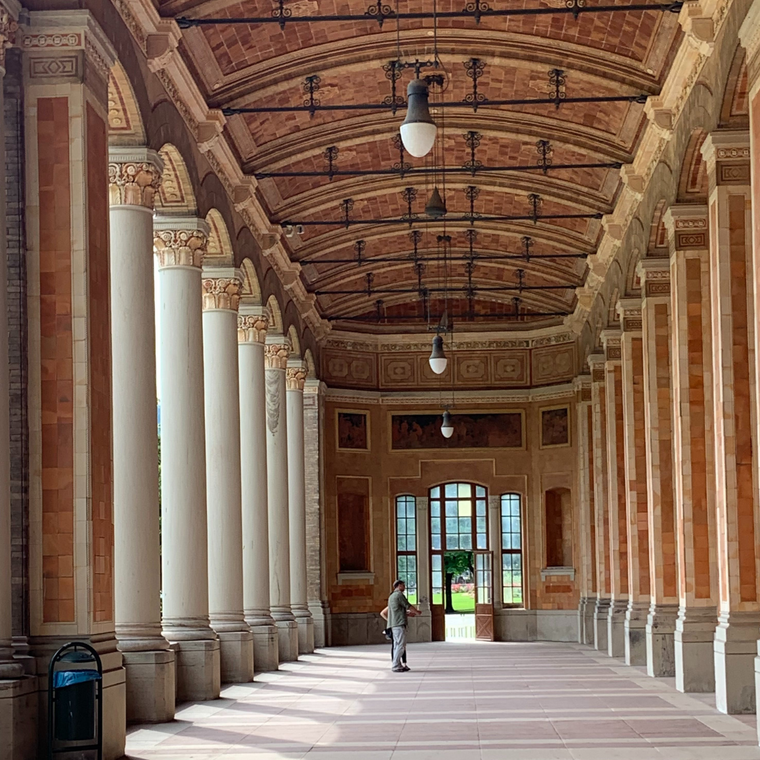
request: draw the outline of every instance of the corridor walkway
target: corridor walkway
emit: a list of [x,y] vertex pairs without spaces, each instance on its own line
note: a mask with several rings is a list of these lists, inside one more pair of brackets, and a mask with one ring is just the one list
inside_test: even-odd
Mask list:
[[312,760],[651,760],[760,760],[754,716],[731,717],[719,714],[710,704],[711,695],[689,696],[675,692],[672,679],[651,679],[641,670],[579,645],[548,643],[453,643],[411,645],[409,654],[410,674],[390,674],[387,647],[353,647],[320,650],[281,671],[257,676],[257,683],[223,688],[221,700],[180,707],[175,723],[132,729],[127,738],[127,757],[136,760],[210,760],[218,758],[308,758]]

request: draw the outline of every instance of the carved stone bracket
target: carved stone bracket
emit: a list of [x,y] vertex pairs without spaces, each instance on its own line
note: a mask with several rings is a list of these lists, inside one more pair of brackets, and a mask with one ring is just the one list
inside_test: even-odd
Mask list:
[[160,186],[163,169],[163,163],[156,152],[148,149],[114,147],[109,150],[109,198],[111,206],[123,205],[144,207],[152,210],[154,206],[154,198]]
[[642,328],[642,307],[640,299],[632,298],[620,299],[617,304],[617,311],[619,315],[623,331],[624,333],[641,332]]
[[5,69],[5,58],[6,50],[14,44],[15,40],[15,36],[18,29],[18,25],[16,21],[6,9],[0,7],[0,68]]

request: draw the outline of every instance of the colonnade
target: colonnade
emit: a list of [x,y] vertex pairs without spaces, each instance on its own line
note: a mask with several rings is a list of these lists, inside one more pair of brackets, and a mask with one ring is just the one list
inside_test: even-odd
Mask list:
[[760,266],[760,241],[752,242],[751,219],[760,194],[760,179],[750,180],[750,133],[720,129],[708,135],[701,150],[710,184],[707,205],[674,203],[664,213],[668,252],[656,248],[638,262],[641,296],[621,298],[617,304],[619,324],[602,332],[602,348],[587,359],[592,376],[579,389],[579,464],[582,484],[583,545],[596,547],[593,565],[585,564],[581,575],[580,640],[632,665],[645,665],[650,676],[675,676],[678,689],[685,692],[715,692],[715,705],[724,713],[756,712],[755,660],[760,632],[760,542],[760,505],[756,486],[759,474],[758,379],[760,375],[755,284]]
[[[154,151],[112,148],[110,155],[114,413],[114,521],[117,530],[115,592],[116,634],[127,672],[129,720],[165,720],[173,715],[176,668],[176,700],[202,700],[217,697],[222,683],[251,681],[255,670],[269,670],[314,649],[313,624],[306,602],[306,575],[303,392],[306,369],[283,334],[269,331],[270,314],[259,304],[241,303],[241,273],[226,262],[218,267],[206,253],[209,231],[207,221],[191,216],[155,216],[151,205],[162,175],[161,159]],[[161,426],[161,505],[159,510],[153,267],[154,254],[158,265]]]

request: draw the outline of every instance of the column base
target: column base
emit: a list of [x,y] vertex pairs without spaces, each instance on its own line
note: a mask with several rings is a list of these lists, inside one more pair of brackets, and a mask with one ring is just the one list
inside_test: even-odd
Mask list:
[[38,734],[38,687],[37,678],[33,676],[24,676],[11,680],[0,680],[0,734],[3,738],[0,753],[1,760],[26,760],[37,756]]
[[629,601],[624,624],[625,636],[625,661],[628,666],[646,666],[647,660],[646,627],[649,603],[633,602]]
[[290,619],[279,619],[275,618],[275,622],[278,633],[278,657],[280,663],[295,661],[298,659],[298,625],[294,618]]
[[271,617],[269,623],[263,622],[251,626],[251,631],[253,638],[253,655],[254,673],[276,671],[279,665],[278,642],[278,630]]
[[309,608],[313,619],[314,631],[314,642],[315,648],[322,648],[328,645],[327,635],[329,615],[329,607],[326,603],[319,601],[309,601]]
[[298,650],[299,654],[309,654],[313,653],[315,648],[314,641],[314,622],[308,609],[299,610],[294,610],[294,613],[298,628]]
[[128,723],[161,723],[170,721],[174,718],[175,710],[176,687],[175,656],[173,649],[166,650],[122,652],[123,661],[126,672],[126,718]]
[[717,620],[716,607],[694,608],[679,607],[674,637],[676,689],[685,693],[710,693],[715,691],[714,646],[715,631]]
[[728,714],[739,714],[754,713],[756,708],[754,662],[757,651],[757,641],[760,628],[760,612],[722,612],[718,618],[718,624],[715,631],[714,650],[716,707],[719,711]]
[[675,675],[675,663],[674,640],[675,625],[678,609],[676,605],[660,605],[652,604],[649,611],[646,629],[647,665],[647,674],[652,677],[671,677]]
[[585,620],[584,625],[584,632],[585,638],[583,643],[587,645],[593,646],[595,638],[594,629],[595,627],[594,622],[595,606],[596,600],[589,596],[584,613]]
[[608,613],[608,647],[607,651],[609,656],[621,658],[625,657],[625,617],[628,605],[628,600],[615,600],[611,602]]
[[608,648],[608,617],[611,600],[608,598],[598,598],[594,606],[593,621],[593,643],[596,650],[606,652]]
[[220,644],[218,638],[195,640],[183,640],[176,643],[177,697],[177,702],[194,701],[204,701],[219,698],[221,683]]
[[582,644],[585,643],[586,636],[585,627],[586,620],[585,615],[587,605],[589,601],[587,597],[580,597],[578,609],[578,643]]
[[221,683],[250,683],[253,679],[254,661],[253,636],[249,629],[245,631],[217,631],[220,645],[220,675]]

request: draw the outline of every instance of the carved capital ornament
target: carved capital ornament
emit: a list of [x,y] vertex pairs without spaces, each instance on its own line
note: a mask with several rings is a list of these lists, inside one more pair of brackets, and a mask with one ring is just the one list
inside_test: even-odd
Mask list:
[[288,344],[272,343],[265,346],[265,369],[286,370],[290,349]]
[[203,288],[203,311],[219,310],[237,311],[239,306],[241,288],[242,284],[240,280],[236,278],[222,277],[216,278],[204,278],[202,282]]
[[154,231],[154,247],[159,263],[159,268],[176,267],[201,267],[206,250],[207,240],[207,234],[199,229],[165,229]]
[[109,200],[111,206],[127,205],[144,207],[152,210],[154,206],[154,198],[161,184],[161,169],[152,162],[144,161],[109,161],[108,169],[109,175]]
[[306,371],[304,368],[294,367],[287,367],[286,372],[286,388],[290,391],[303,391],[306,378]]
[[268,320],[266,316],[262,315],[238,315],[238,343],[250,343],[265,344],[268,327]]

